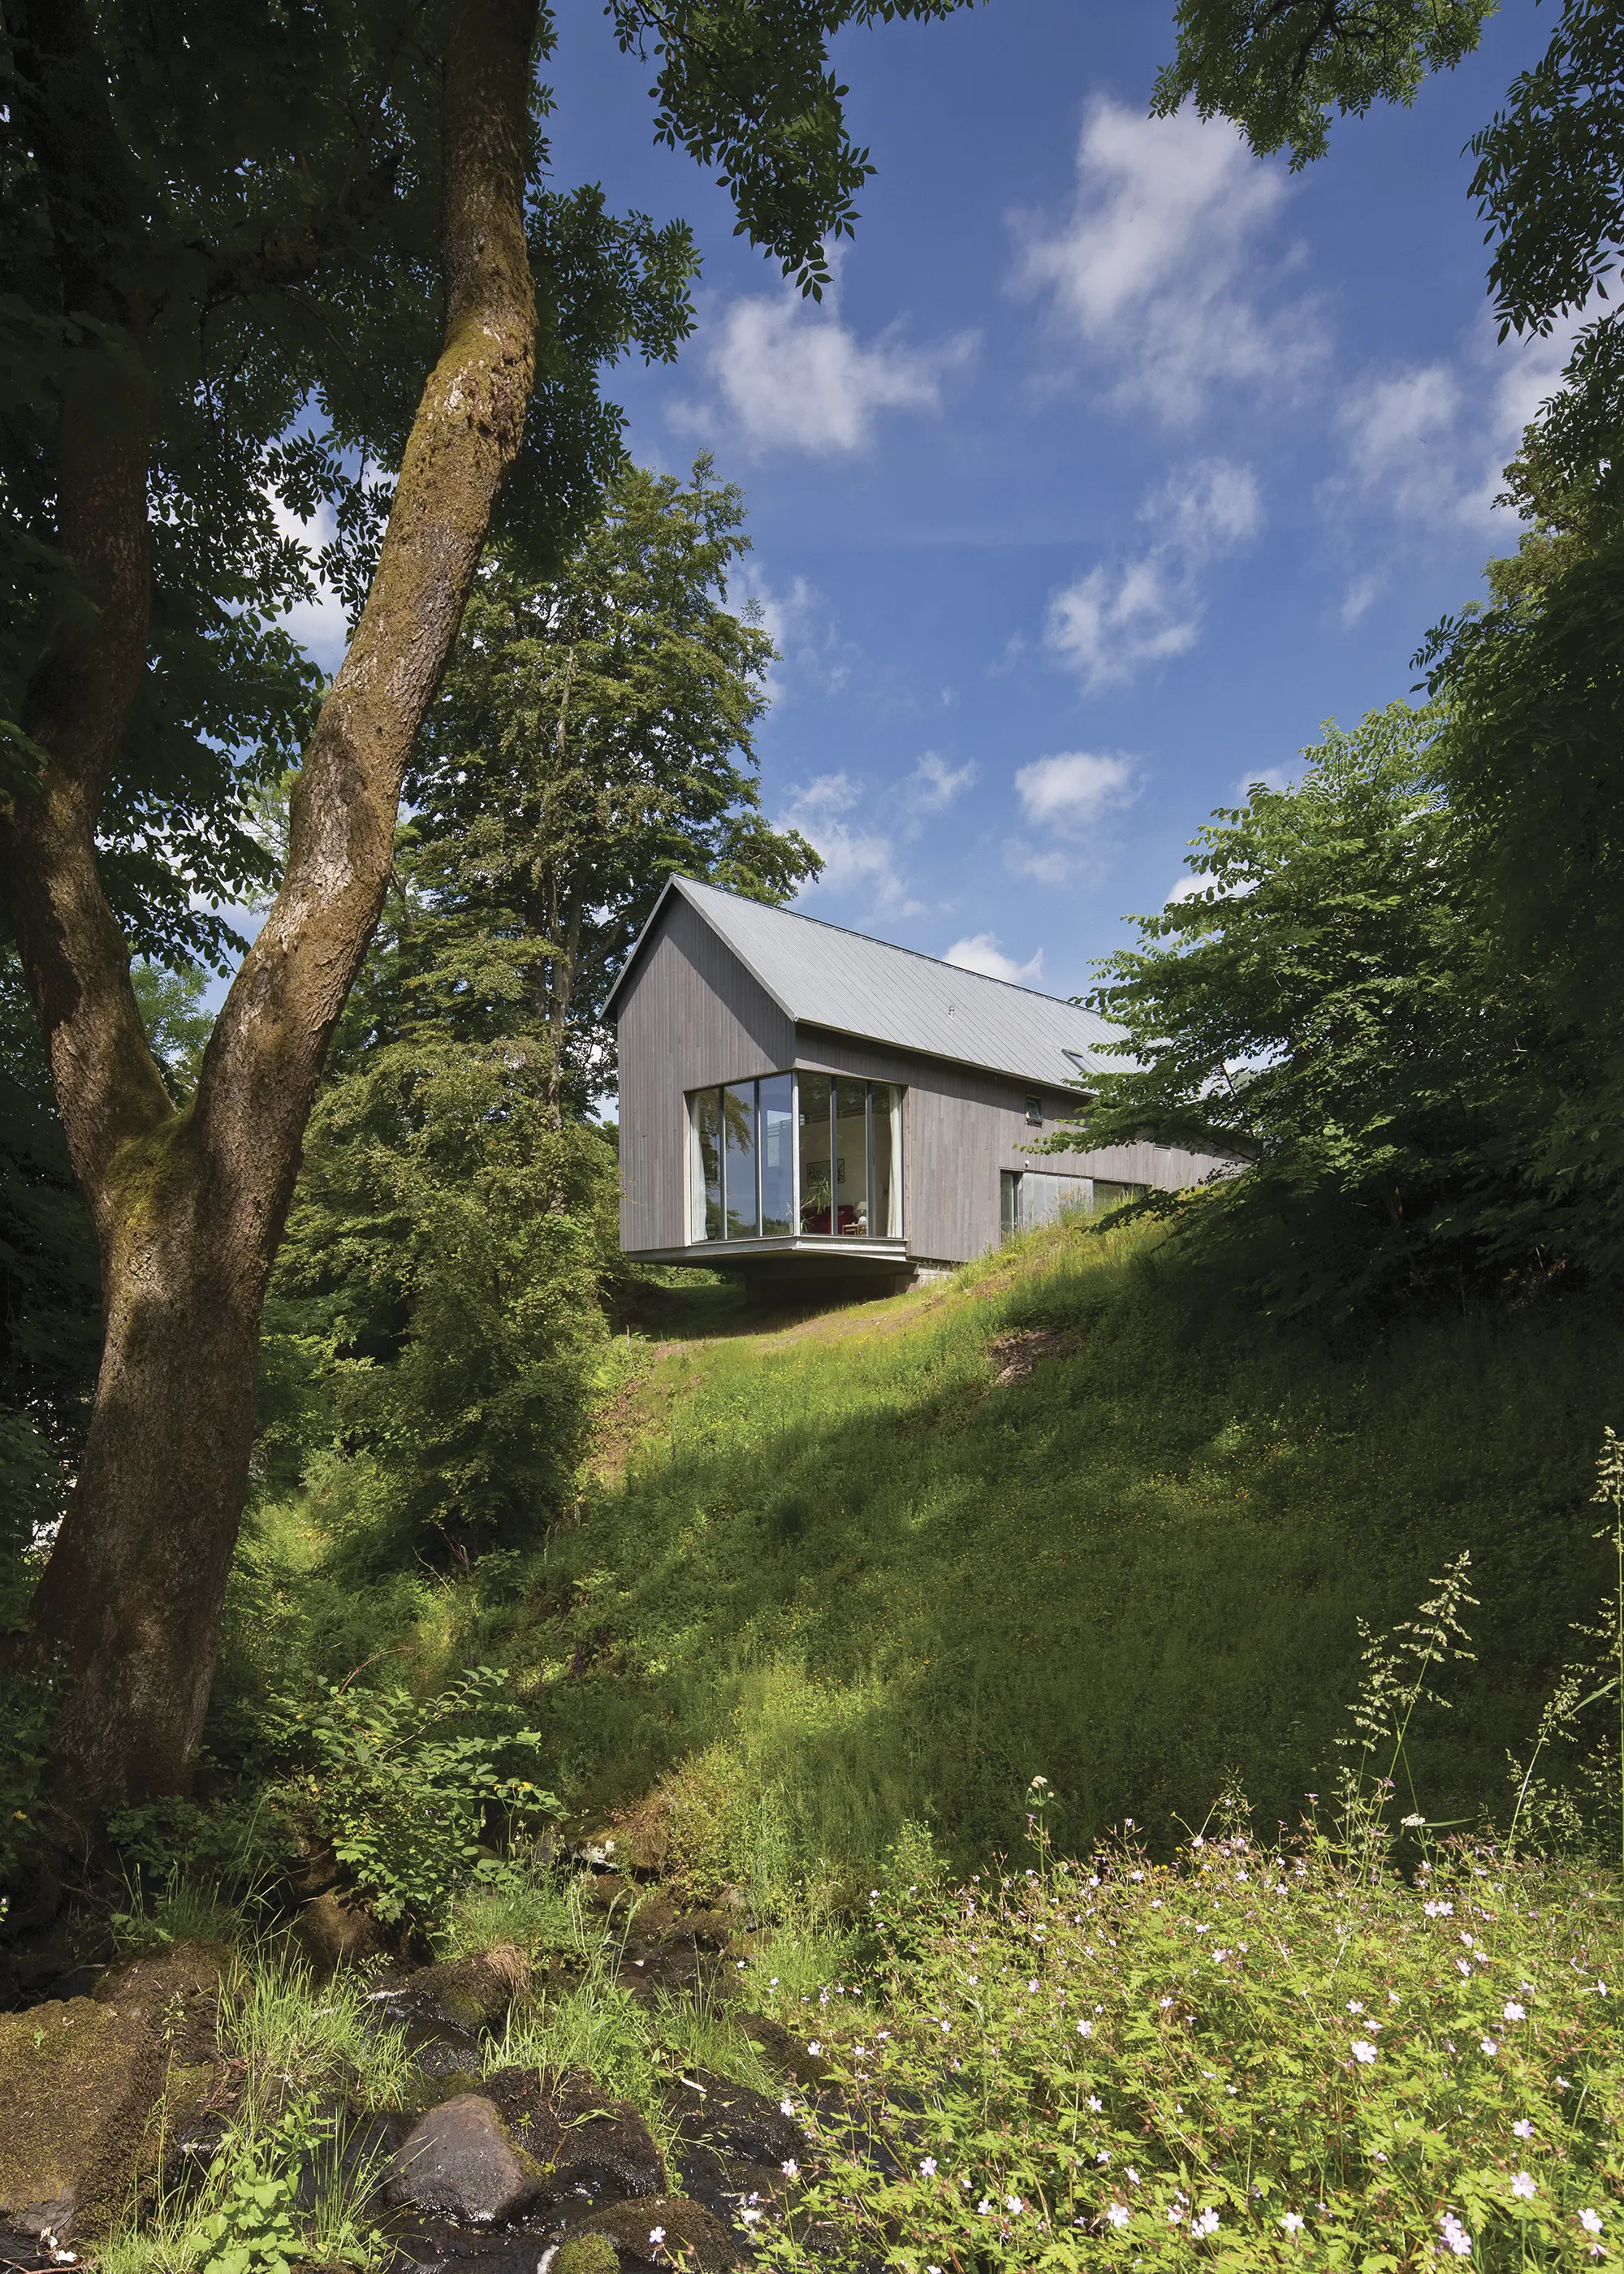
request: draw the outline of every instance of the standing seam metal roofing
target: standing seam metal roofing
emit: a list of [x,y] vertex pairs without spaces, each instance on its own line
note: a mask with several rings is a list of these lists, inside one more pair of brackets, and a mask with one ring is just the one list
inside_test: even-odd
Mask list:
[[673,890],[682,895],[793,1020],[1052,1086],[1074,1081],[1079,1073],[1121,1068],[1125,1062],[1100,1053],[1120,1032],[1094,1013],[1041,992],[993,978],[782,908],[772,907],[681,877],[673,877],[609,995],[609,1004],[629,975]]

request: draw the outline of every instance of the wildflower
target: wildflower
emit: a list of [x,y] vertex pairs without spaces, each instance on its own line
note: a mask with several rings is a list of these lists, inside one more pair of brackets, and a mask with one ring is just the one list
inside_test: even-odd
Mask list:
[[1456,2256],[1465,2257],[1471,2255],[1472,2245],[1470,2235],[1453,2213],[1445,2213],[1440,2221],[1443,2246]]
[[741,2221],[748,2227],[761,2222],[764,2214],[757,2208],[751,2208],[747,2206],[741,2210],[739,2215]]
[[1076,2025],[1076,2033],[1086,2038],[1093,2035],[1093,2024],[1091,2021],[1085,2019],[1078,2022]]
[[919,2167],[921,2173],[929,2178],[936,2175],[938,2167],[936,2161],[934,2157],[928,2156],[921,2161]]
[[1219,2215],[1216,2210],[1209,2206],[1192,2218],[1191,2223],[1192,2233],[1206,2236],[1217,2231],[1219,2225]]
[[1607,1984],[1603,1981],[1598,1980],[1596,1985],[1596,1994],[1605,1998],[1610,1994]]
[[944,2018],[939,2024],[942,2034],[951,2034],[951,2023]]
[[820,2041],[809,2041],[808,2050],[815,2058],[821,2054],[822,2048]]
[[1302,2230],[1305,2223],[1302,2215],[1293,2212],[1287,2212],[1282,2216],[1280,2223],[1289,2234],[1294,2235]]
[[1125,2175],[1130,2183],[1137,2187],[1139,2183],[1139,2174],[1133,2166],[1125,2167]]
[[1027,1981],[1027,1989],[1028,1994],[1035,1994],[1039,1986],[1038,1982],[1034,1977]]
[[1347,2009],[1350,2014],[1356,2015],[1363,2014],[1365,2010],[1365,2005],[1361,2001],[1356,2000],[1349,2000]]
[[978,2203],[976,2208],[978,2216],[986,2216],[990,2214],[992,2207],[989,2200],[983,2198]]
[[1470,1962],[1463,1959],[1457,1959],[1455,1962],[1456,1968],[1463,1976],[1470,1976]]
[[1447,1901],[1430,1900],[1424,1904],[1424,1914],[1429,1917],[1453,1916],[1453,1904]]
[[1132,2215],[1129,2207],[1119,2202],[1114,2202],[1109,2208],[1106,2215],[1111,2226],[1120,2229],[1129,2224]]
[[1421,1813],[1412,1813],[1401,1819],[1402,1827],[1414,1829],[1425,1827],[1427,1820]]
[[1354,2059],[1362,2065],[1369,2065],[1374,2062],[1377,2057],[1377,2047],[1367,2040],[1355,2040],[1350,2047]]
[[785,2176],[793,2180],[799,2176],[799,2167],[795,2159],[792,2157],[786,2159],[782,2163],[781,2169]]
[[1091,2096],[1088,2102],[1088,2106],[1093,2112],[1100,2112],[1103,2106],[1102,2101],[1096,2096]]
[[1558,2074],[1555,2080],[1557,2086],[1563,2090],[1568,2090],[1572,2089],[1570,2082],[1561,2075]]
[[662,2244],[665,2239],[665,2231],[663,2227],[658,2225],[650,2229],[649,2238],[650,2243],[657,2247]]
[[795,2113],[794,2103],[790,2098],[786,2097],[780,2104],[781,2112],[786,2117],[793,2118]]
[[1023,2200],[1016,2195],[1011,2195],[1005,2197],[1006,2209],[1011,2216],[1018,2216],[1024,2208]]
[[1503,2019],[1509,2022],[1521,2022],[1526,2018],[1525,2010],[1522,2004],[1513,1999],[1506,2002],[1503,2007]]
[[1537,2185],[1532,2176],[1525,2171],[1521,2171],[1515,2175],[1512,2181],[1512,2192],[1515,2196],[1525,2200],[1531,2200],[1537,2193]]
[[1516,2120],[1512,2128],[1515,2135],[1525,2141],[1530,2139],[1533,2134],[1533,2126],[1530,2120],[1525,2118]]
[[1585,2232],[1592,2235],[1599,2235],[1603,2230],[1603,2219],[1600,2213],[1590,2207],[1584,2207],[1578,2213],[1579,2223]]
[[1499,2048],[1497,2042],[1485,2036],[1480,2041],[1481,2051],[1487,2056],[1493,2057],[1498,2053]]
[[1175,2226],[1182,2224],[1182,2214],[1179,2207],[1176,2204],[1169,2209],[1167,2215],[1169,2224]]
[[1165,1996],[1159,2000],[1160,2009],[1164,2011],[1169,2009],[1175,2001],[1170,1996]]

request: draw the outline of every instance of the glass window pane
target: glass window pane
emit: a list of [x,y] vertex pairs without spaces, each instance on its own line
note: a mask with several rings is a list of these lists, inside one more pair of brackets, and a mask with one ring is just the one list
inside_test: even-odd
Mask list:
[[836,1083],[836,1118],[835,1131],[837,1229],[842,1235],[866,1236],[868,1230],[867,1083],[841,1078]]
[[1021,1230],[1021,1172],[1000,1171],[1000,1213],[1001,1232],[1006,1239]]
[[759,1084],[762,1211],[762,1233],[768,1237],[789,1236],[793,1231],[793,1116],[792,1076],[786,1074],[765,1078]]
[[871,1084],[872,1207],[871,1220],[876,1237],[901,1238],[900,1091],[895,1085]]
[[726,1141],[726,1238],[756,1237],[758,1228],[755,1082],[731,1085],[722,1092]]
[[801,1231],[806,1234],[828,1233],[831,1229],[831,1079],[826,1074],[801,1073],[797,1077],[800,1098],[801,1186]]
[[714,1089],[697,1093],[693,1101],[695,1146],[695,1238],[710,1239],[722,1238],[721,1117],[719,1093]]

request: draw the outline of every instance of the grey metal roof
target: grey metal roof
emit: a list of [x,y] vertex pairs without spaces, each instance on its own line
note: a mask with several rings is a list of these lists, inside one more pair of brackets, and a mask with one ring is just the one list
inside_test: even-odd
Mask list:
[[1080,1073],[1122,1068],[1125,1061],[1101,1055],[1101,1046],[1116,1039],[1118,1031],[1094,1013],[1049,995],[987,976],[784,908],[771,907],[680,877],[667,885],[609,997],[609,1006],[629,975],[673,891],[682,895],[793,1020],[1052,1086],[1075,1081]]

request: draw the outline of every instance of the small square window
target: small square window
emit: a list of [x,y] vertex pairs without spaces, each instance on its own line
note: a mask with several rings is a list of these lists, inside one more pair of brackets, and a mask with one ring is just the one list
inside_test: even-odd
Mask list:
[[1025,1104],[1025,1119],[1029,1126],[1041,1126],[1044,1119],[1042,1099],[1037,1096],[1027,1096]]

